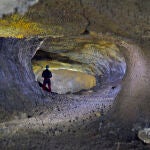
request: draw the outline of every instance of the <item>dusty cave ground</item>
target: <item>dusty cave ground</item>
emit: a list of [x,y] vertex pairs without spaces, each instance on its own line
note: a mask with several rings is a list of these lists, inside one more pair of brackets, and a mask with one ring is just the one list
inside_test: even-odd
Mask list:
[[[135,133],[132,134],[132,137],[122,131],[122,137],[120,134],[113,132],[115,126],[112,125],[112,130],[108,131],[110,132],[108,135],[107,128],[101,128],[102,123],[107,122],[109,118],[104,118],[104,114],[106,113],[109,108],[109,111],[114,100],[115,99],[111,97],[117,94],[121,87],[120,87],[119,83],[115,88],[111,85],[103,87],[92,94],[90,92],[90,100],[89,98],[89,94],[85,95],[86,94],[80,95],[82,93],[77,93],[74,95],[70,94],[66,94],[46,93],[50,99],[44,111],[43,112],[43,107],[39,112],[38,108],[38,117],[26,116],[22,115],[22,118],[16,118],[15,120],[8,122],[4,122],[0,124],[1,130],[0,144],[1,149],[26,149],[63,150],[71,150],[69,149],[78,150],[97,150],[101,149],[108,150],[117,149],[125,150],[129,149],[134,150],[148,150],[150,147],[142,142],[138,139]],[[91,104],[94,102],[96,104]],[[85,98],[88,97],[88,99]]]
[[97,150],[102,149],[107,150],[118,149],[125,150],[129,149],[138,150],[148,150],[149,146],[140,141],[134,133],[132,137],[122,132],[123,136],[121,138],[120,134],[113,132],[115,125],[112,129],[108,135],[107,128],[100,129],[103,122],[107,122],[107,118],[104,118],[105,113],[110,110],[113,103],[114,99],[118,93],[120,91],[121,87],[120,83],[115,83],[115,87],[113,84],[103,86],[99,89],[94,90],[91,94],[91,90],[83,90],[74,94],[59,94],[52,92],[53,93],[44,92],[49,97],[48,102],[44,105],[45,109],[37,109],[37,112],[35,111],[38,115],[37,117],[23,115],[19,118],[17,118],[9,122],[4,122],[0,124],[1,131],[0,129],[1,134],[0,141],[1,149],[26,149],[63,150],[83,150]]

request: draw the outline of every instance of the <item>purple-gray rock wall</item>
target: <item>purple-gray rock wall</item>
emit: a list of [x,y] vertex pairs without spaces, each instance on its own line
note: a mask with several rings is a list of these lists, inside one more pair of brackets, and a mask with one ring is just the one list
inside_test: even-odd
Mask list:
[[0,38],[0,59],[1,57],[0,64],[0,107],[6,110],[7,111],[13,111],[18,110],[22,111],[26,109],[28,110],[29,107],[33,105],[33,106],[41,100],[42,92],[35,81],[35,79],[34,75],[32,71],[31,60],[41,41],[38,39],[22,39],[4,38]]

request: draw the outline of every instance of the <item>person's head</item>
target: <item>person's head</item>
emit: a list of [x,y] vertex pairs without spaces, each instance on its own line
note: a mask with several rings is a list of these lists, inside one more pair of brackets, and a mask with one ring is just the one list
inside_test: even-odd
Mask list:
[[49,65],[46,65],[46,69],[49,69]]

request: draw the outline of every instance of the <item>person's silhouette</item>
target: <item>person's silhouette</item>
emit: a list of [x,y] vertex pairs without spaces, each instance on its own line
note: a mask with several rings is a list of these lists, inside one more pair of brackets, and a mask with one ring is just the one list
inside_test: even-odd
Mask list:
[[52,74],[50,70],[49,71],[49,67],[50,66],[46,65],[46,69],[43,71],[42,76],[44,78],[43,85],[43,90],[46,90],[46,86],[48,83],[48,91],[51,92],[51,83],[50,78],[52,78]]

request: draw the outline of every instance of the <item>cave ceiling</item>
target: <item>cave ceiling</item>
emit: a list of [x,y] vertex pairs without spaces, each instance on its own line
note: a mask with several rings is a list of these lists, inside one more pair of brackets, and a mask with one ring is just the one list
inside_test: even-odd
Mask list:
[[29,1],[25,0],[19,3],[15,0],[11,1],[13,2],[3,1],[1,3],[1,9],[0,14],[2,18],[0,20],[0,36],[7,37],[16,37],[21,38],[25,37],[38,36],[46,37],[47,36],[52,37],[56,37],[72,35],[77,35],[85,33],[87,31],[89,32],[94,31],[98,33],[111,33],[123,36],[137,38],[141,37],[146,38],[149,36],[149,16],[150,12],[148,8],[150,1],[146,0],[140,1],[136,0],[132,1],[127,0],[125,1],[118,1],[110,0],[111,1],[98,0],[92,1],[94,0],[70,0],[39,0],[39,3],[37,0]]

